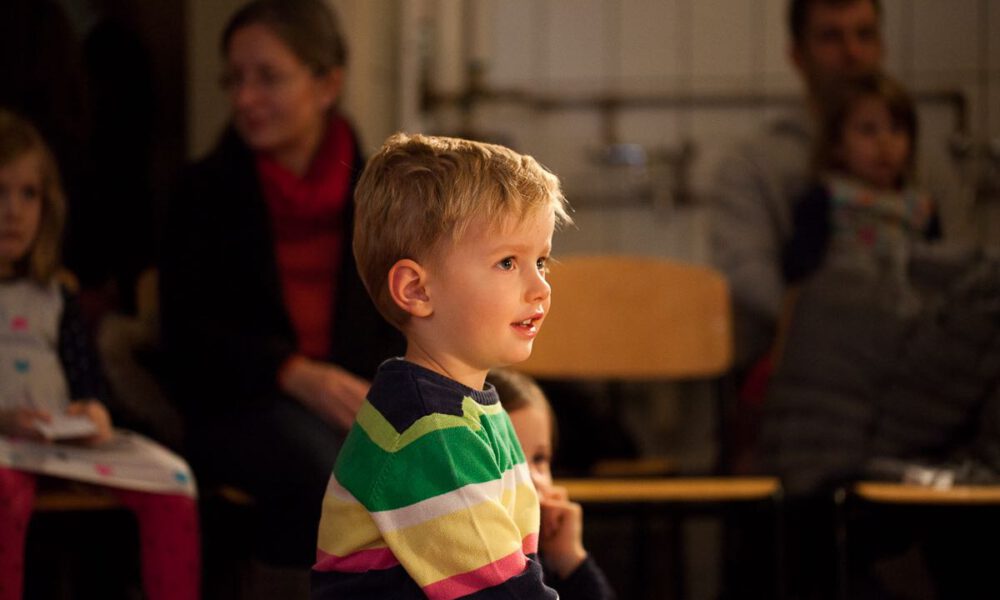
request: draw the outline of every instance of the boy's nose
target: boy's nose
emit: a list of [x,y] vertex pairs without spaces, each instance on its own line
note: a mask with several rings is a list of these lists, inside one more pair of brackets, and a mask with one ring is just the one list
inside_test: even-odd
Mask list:
[[531,280],[527,289],[528,301],[543,301],[549,298],[551,294],[551,287],[544,277],[541,273],[536,272],[531,276]]

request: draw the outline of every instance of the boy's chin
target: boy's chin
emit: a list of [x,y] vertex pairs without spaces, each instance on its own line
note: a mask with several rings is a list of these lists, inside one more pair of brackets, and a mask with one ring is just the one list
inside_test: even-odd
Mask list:
[[523,352],[513,353],[505,357],[504,364],[497,366],[507,367],[516,365],[525,361],[531,356],[531,351],[530,347]]

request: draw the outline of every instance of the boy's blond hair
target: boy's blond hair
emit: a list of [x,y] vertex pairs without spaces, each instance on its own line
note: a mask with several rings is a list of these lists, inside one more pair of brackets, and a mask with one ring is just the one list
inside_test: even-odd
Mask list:
[[52,153],[37,129],[27,120],[6,109],[0,108],[0,166],[6,166],[31,153],[37,153],[41,163],[42,208],[38,231],[26,257],[14,265],[17,276],[25,276],[40,284],[47,284],[56,273],[60,265],[61,239],[66,217],[66,204],[57,166]]
[[557,226],[571,223],[558,178],[530,156],[522,155],[502,146],[451,138],[399,133],[390,137],[367,164],[355,192],[356,212],[353,248],[360,275],[377,308],[388,321],[398,328],[406,323],[409,315],[395,304],[388,290],[388,272],[397,261],[408,258],[419,262],[436,250],[441,242],[459,240],[472,222],[499,229],[517,224],[541,209],[553,209]]

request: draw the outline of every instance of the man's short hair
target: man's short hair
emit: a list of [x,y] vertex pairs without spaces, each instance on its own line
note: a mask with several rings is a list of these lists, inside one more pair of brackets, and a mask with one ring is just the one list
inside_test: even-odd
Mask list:
[[[793,42],[797,45],[803,42],[810,11],[815,5],[822,4],[834,6],[853,4],[863,0],[791,0],[789,3],[788,18],[789,32],[792,38]],[[872,3],[878,15],[881,15],[881,4],[880,0],[866,0]]]
[[355,192],[356,212],[353,248],[360,275],[377,308],[388,321],[399,328],[410,316],[394,303],[388,289],[388,272],[397,261],[408,258],[419,262],[436,250],[441,242],[459,240],[472,222],[500,228],[519,223],[540,209],[548,208],[554,211],[557,226],[571,222],[558,178],[530,156],[522,155],[502,146],[452,138],[397,133],[390,137],[366,165]]

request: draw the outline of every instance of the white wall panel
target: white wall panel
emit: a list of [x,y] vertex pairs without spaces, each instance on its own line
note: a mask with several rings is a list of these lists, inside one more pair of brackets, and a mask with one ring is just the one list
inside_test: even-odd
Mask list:
[[925,76],[933,74],[943,80],[955,80],[969,76],[978,69],[978,10],[979,0],[913,0],[914,18],[914,71]]
[[748,84],[751,78],[752,57],[751,28],[756,19],[755,10],[756,2],[745,0],[685,0],[692,3],[692,36],[692,79],[698,87],[715,88],[731,83]]
[[622,2],[619,10],[620,30],[620,54],[616,57],[618,75],[626,89],[638,89],[647,90],[676,80],[680,73],[678,61],[678,35],[681,25],[676,0],[664,0],[660,2],[639,2],[633,1]]
[[546,30],[541,33],[544,42],[542,46],[544,55],[538,58],[543,61],[544,70],[543,75],[553,85],[576,91],[604,90],[616,62],[608,53],[612,25],[607,18],[610,3],[603,0],[544,0],[546,10],[543,17]]
[[544,24],[537,18],[544,10],[544,3],[537,0],[504,0],[501,4],[495,1],[487,4],[485,9],[491,13],[493,25],[492,37],[486,76],[491,83],[500,87],[521,87],[541,80],[541,69],[545,62],[542,52],[542,34],[540,30]]

